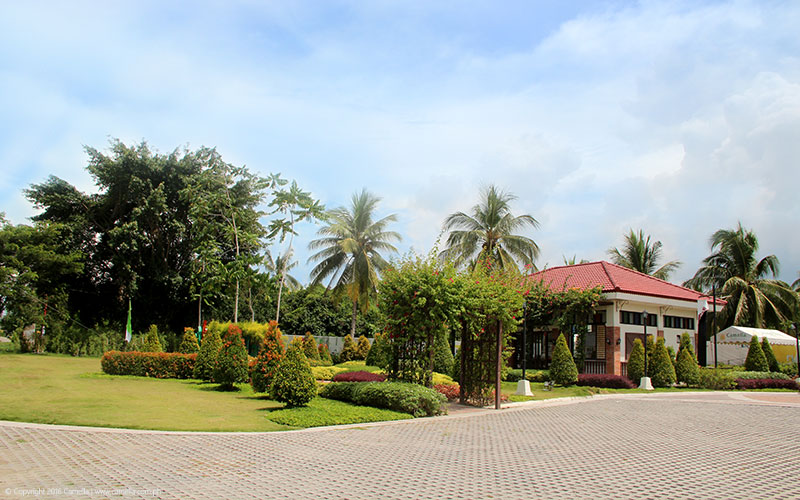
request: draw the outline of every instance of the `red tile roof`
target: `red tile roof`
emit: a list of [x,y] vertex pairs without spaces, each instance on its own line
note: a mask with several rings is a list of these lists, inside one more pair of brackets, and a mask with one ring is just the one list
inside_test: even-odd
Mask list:
[[[601,286],[603,292],[620,292],[696,302],[700,299],[705,299],[711,302],[711,297],[696,291],[658,279],[648,275],[614,264],[604,261],[549,268],[531,275],[533,280],[540,280],[553,290],[562,290],[572,288],[588,289]],[[717,299],[717,304],[724,304],[723,300]]]

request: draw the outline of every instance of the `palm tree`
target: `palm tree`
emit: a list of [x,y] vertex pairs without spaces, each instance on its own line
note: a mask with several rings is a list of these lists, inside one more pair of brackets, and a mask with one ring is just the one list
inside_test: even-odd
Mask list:
[[510,213],[510,202],[517,199],[515,195],[501,191],[492,185],[482,190],[480,203],[472,207],[471,215],[460,212],[449,214],[443,225],[443,230],[450,232],[446,242],[447,248],[439,254],[442,259],[450,258],[459,265],[476,261],[484,257],[488,257],[502,268],[515,267],[519,264],[532,267],[540,252],[538,245],[530,238],[512,233],[526,227],[539,228],[539,223],[529,214],[515,216]]
[[307,260],[319,263],[311,271],[312,284],[316,284],[328,278],[331,278],[328,288],[335,283],[334,288],[346,293],[353,303],[353,312],[351,322],[351,334],[355,335],[357,313],[359,302],[365,312],[369,308],[370,300],[376,293],[379,273],[387,264],[380,252],[398,252],[390,241],[401,241],[399,233],[385,230],[389,223],[396,221],[396,215],[390,215],[377,221],[373,221],[373,214],[380,198],[364,190],[352,196],[352,204],[350,208],[340,207],[329,212],[329,224],[318,230],[318,235],[324,236],[309,243],[309,249],[320,250]]
[[683,264],[678,261],[671,261],[659,267],[658,263],[662,253],[662,244],[659,240],[652,243],[649,235],[645,236],[641,229],[636,233],[631,229],[629,234],[625,236],[625,243],[622,249],[614,248],[609,249],[608,253],[614,263],[621,266],[647,274],[659,279],[668,280],[671,273]]
[[566,266],[570,266],[574,265],[579,264],[589,263],[589,261],[585,259],[580,259],[580,261],[578,261],[576,255],[573,255],[573,256],[569,258],[562,254],[563,264]]
[[727,302],[721,313],[721,328],[733,325],[757,327],[772,326],[776,327],[793,317],[800,301],[797,293],[785,282],[774,279],[765,279],[768,274],[775,276],[779,273],[779,262],[776,256],[770,255],[757,262],[756,255],[759,245],[756,235],[752,232],[744,229],[739,221],[737,228],[733,230],[720,229],[712,235],[710,242],[712,254],[703,260],[703,265],[685,285],[705,291],[710,291],[713,285]]
[[298,265],[297,261],[293,260],[294,252],[293,248],[290,246],[283,255],[279,255],[273,260],[271,253],[268,250],[263,262],[264,266],[269,276],[275,276],[279,285],[276,309],[276,321],[280,320],[282,293],[284,286],[290,291],[299,289],[301,285],[297,279],[287,272]]

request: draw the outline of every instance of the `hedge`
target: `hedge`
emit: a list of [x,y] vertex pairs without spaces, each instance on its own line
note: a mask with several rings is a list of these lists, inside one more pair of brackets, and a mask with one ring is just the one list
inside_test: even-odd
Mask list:
[[[551,380],[550,375],[548,370],[526,369],[525,377],[529,382],[540,383]],[[504,380],[508,382],[517,382],[522,379],[522,369],[509,369],[505,376]]]
[[733,376],[737,379],[753,380],[760,379],[785,380],[792,380],[789,376],[779,372],[767,372],[749,371],[745,371],[737,372],[739,371],[733,373]]
[[446,406],[447,398],[435,390],[416,384],[397,382],[333,382],[324,386],[320,394],[323,397],[349,402],[360,405],[389,409],[411,414],[416,417],[437,415],[446,413]]
[[334,375],[332,379],[333,382],[382,382],[386,380],[386,375],[373,373],[365,371],[358,371],[354,372],[345,372]]
[[785,389],[800,390],[800,386],[795,380],[775,379],[746,379],[736,378],[736,388],[741,390],[764,389],[772,388],[779,389]]
[[112,375],[125,375],[144,376],[158,378],[165,378],[188,379],[193,377],[194,366],[197,358],[197,354],[140,352],[136,351],[124,352],[114,351],[109,351],[103,354],[101,361],[102,372]]
[[627,376],[608,374],[579,374],[577,385],[580,386],[586,386],[604,388],[631,389],[635,388],[636,386]]

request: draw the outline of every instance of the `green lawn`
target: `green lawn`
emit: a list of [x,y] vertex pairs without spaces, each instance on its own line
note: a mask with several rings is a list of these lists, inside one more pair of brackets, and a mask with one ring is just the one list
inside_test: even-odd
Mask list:
[[[409,418],[404,414],[332,402],[319,397],[308,407],[282,410],[283,404],[254,395],[249,385],[241,385],[238,392],[219,392],[216,385],[193,380],[155,379],[143,377],[111,376],[100,373],[100,358],[78,358],[58,355],[10,354],[0,354],[0,419],[29,422],[142,429],[200,431],[272,431],[311,426]],[[273,417],[284,424],[272,421]]]

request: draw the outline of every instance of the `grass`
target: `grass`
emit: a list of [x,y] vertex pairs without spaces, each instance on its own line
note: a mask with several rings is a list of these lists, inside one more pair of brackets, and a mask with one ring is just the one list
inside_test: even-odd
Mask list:
[[10,354],[0,354],[0,376],[3,382],[0,386],[0,419],[40,423],[139,429],[196,431],[275,431],[293,428],[399,419],[409,415],[334,402],[317,397],[308,408],[283,409],[283,404],[253,393],[249,385],[241,384],[235,392],[220,392],[217,385],[194,380],[158,379],[128,376],[112,376],[100,373],[100,358],[81,358],[59,355]]

